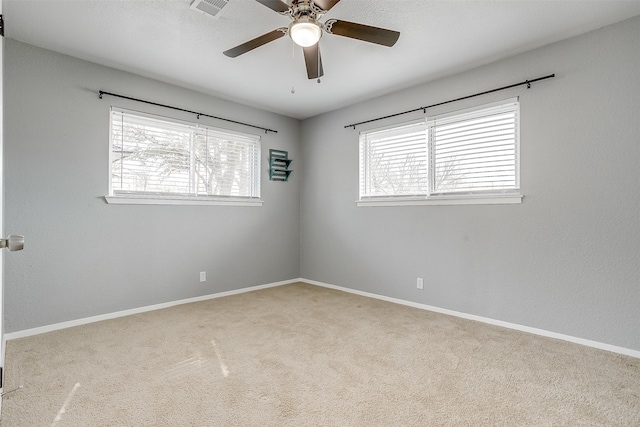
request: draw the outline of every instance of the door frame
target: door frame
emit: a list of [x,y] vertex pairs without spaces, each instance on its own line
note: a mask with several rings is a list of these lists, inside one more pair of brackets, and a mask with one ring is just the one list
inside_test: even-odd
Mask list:
[[[3,159],[4,150],[3,147],[3,137],[4,133],[3,122],[4,115],[3,86],[4,56],[4,30],[0,35],[0,236],[4,236],[4,182]],[[0,418],[2,413],[2,393],[4,385],[4,380],[5,352],[6,346],[4,334],[4,324],[3,320],[4,298],[4,250],[0,250]],[[2,16],[2,6],[3,0],[0,0],[0,16]]]

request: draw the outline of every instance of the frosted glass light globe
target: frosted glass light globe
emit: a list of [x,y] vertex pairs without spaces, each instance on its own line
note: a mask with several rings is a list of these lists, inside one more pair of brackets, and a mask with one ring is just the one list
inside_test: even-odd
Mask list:
[[295,22],[291,24],[289,31],[290,36],[296,44],[302,47],[307,47],[312,46],[318,42],[322,34],[322,31],[318,24],[311,22]]

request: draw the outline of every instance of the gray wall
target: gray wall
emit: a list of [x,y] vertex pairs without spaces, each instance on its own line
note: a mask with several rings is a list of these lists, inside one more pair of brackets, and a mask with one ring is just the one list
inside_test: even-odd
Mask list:
[[[301,276],[309,279],[620,346],[640,351],[640,78],[640,18],[636,18],[474,70],[303,121],[302,134],[303,181],[301,196]],[[552,73],[558,77],[534,85],[530,91],[523,87],[431,110],[435,114],[520,95],[521,107],[521,188],[525,197],[521,205],[381,207],[355,207],[358,194],[358,132],[342,126]],[[417,114],[370,124],[373,128],[421,116]],[[425,290],[416,290],[416,276],[425,278]]]
[[[240,105],[55,53],[8,39],[5,45],[5,170],[5,232],[26,235],[25,250],[6,256],[5,306],[6,333],[117,311],[299,277],[299,193],[300,173],[295,170],[289,183],[269,182],[266,163],[269,148],[288,150],[295,163],[299,158],[300,121]],[[262,207],[108,205],[102,198],[108,191],[109,106],[114,105],[194,121],[195,116],[109,97],[100,100],[96,94],[99,89],[155,101],[276,129],[280,132],[275,134],[205,118],[200,122],[262,136],[262,197],[265,202]],[[207,282],[199,283],[199,271],[207,271]]]

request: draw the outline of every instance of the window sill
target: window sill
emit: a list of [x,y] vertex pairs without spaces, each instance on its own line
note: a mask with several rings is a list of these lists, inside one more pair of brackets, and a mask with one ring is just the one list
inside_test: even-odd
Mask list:
[[428,198],[405,198],[401,199],[395,198],[379,198],[364,200],[360,200],[356,202],[358,207],[389,206],[407,206],[430,205],[481,205],[504,204],[517,204],[522,203],[523,195],[510,194],[505,195],[486,195],[464,196],[436,196]]
[[243,199],[239,198],[219,199],[214,199],[179,197],[164,197],[152,196],[130,195],[110,195],[104,197],[108,204],[146,205],[206,205],[229,206],[252,206],[257,207],[262,206],[264,200],[258,199]]

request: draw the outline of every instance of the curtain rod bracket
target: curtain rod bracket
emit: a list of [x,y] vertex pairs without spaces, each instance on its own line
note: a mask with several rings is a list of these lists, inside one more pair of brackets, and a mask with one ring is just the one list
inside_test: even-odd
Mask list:
[[531,88],[531,84],[529,80],[526,80],[527,89],[530,89]]

